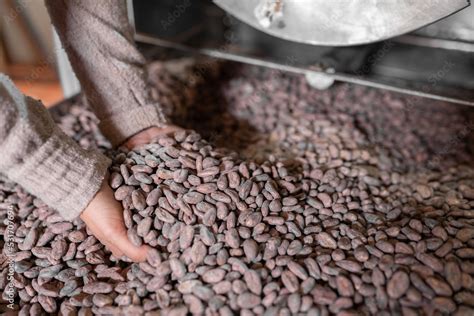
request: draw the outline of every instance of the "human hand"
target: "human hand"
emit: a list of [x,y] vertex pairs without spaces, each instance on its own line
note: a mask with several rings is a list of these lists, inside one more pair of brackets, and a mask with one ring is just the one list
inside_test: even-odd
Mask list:
[[151,127],[144,130],[136,134],[128,139],[124,144],[124,146],[131,150],[132,149],[140,145],[147,144],[159,137],[167,135],[183,129],[179,127],[174,125],[166,125],[162,127]]
[[127,235],[127,231],[124,223],[123,214],[123,209],[120,203],[115,200],[112,190],[108,184],[108,177],[106,177],[100,189],[92,200],[80,216],[94,236],[112,252],[115,257],[119,258],[124,255],[136,262],[145,261],[149,247],[144,245],[137,247],[130,242]]

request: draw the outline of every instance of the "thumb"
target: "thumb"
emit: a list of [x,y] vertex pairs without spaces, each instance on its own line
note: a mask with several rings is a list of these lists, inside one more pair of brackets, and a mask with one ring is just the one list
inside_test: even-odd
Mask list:
[[128,238],[127,233],[123,231],[115,237],[110,241],[119,249],[123,252],[123,254],[135,262],[141,262],[146,261],[147,253],[150,248],[149,246],[145,245],[138,247],[132,244]]

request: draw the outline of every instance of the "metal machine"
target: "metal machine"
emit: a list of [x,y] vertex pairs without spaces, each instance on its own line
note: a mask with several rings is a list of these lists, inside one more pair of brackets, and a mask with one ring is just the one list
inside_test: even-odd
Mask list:
[[[135,38],[143,52],[150,58],[173,58],[198,54],[277,69],[288,72],[304,74],[312,86],[319,89],[326,89],[336,81],[347,82],[460,104],[474,106],[474,9],[469,0],[237,0],[127,0],[130,21],[134,25],[136,33]],[[79,88],[72,72],[60,63],[65,73],[61,76],[66,96],[76,94]]]
[[184,52],[188,54],[199,54],[305,74],[312,85],[318,88],[326,88],[336,81],[349,82],[467,105],[474,105],[474,9],[467,0],[366,0],[216,0],[212,2],[204,0],[162,0],[158,1],[132,0],[137,42],[168,49]]
[[334,46],[344,46],[365,44],[391,38],[414,30],[439,20],[468,6],[470,4],[465,0],[444,1],[376,0],[365,1],[347,0],[330,1],[318,0],[214,0],[217,5],[242,21],[261,31],[287,40],[315,45]]

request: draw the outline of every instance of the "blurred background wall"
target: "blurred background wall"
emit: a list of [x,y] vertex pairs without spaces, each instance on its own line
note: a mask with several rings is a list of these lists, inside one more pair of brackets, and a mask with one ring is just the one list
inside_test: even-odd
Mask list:
[[57,49],[55,49],[53,31],[47,11],[42,0],[0,0],[0,72],[5,73],[12,78],[16,85],[26,94],[37,99],[41,99],[45,105],[51,105],[61,100],[63,96],[56,68],[56,57]]

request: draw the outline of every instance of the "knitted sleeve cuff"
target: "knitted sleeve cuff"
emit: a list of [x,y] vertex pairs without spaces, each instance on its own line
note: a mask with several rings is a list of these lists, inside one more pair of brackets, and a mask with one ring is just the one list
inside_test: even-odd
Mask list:
[[157,104],[150,104],[148,105],[135,107],[129,110],[120,112],[108,117],[100,122],[99,126],[103,134],[111,143],[115,147],[125,142],[130,137],[141,131],[150,127],[160,127],[166,125],[167,121],[159,105]]
[[36,150],[31,156],[27,157],[10,178],[21,185],[28,191],[40,198],[47,204],[58,211],[64,219],[71,220],[79,216],[99,190],[111,161],[98,151],[86,151],[56,127],[49,139]]

